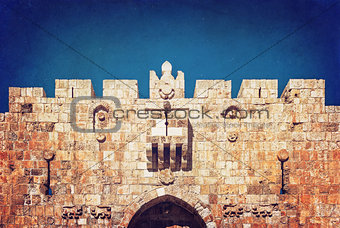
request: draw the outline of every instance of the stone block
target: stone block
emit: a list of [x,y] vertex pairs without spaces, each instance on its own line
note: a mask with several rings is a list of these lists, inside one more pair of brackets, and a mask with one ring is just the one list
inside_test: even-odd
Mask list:
[[20,97],[21,95],[21,88],[17,87],[9,87],[9,97]]
[[217,80],[197,80],[196,82],[194,96],[196,98],[231,98],[231,81]]
[[[312,79],[314,80],[294,79],[290,79],[283,92],[280,98],[284,98],[286,103],[291,103],[294,99],[294,102],[298,102],[297,98],[300,99],[310,99],[310,97],[320,99],[324,98],[325,97],[324,80],[320,80]],[[324,103],[325,102],[321,100],[320,103]],[[317,103],[314,101],[310,103]]]
[[58,89],[67,89],[69,86],[69,80],[63,79],[56,79],[55,82],[55,88]]
[[[138,88],[136,80],[104,80],[102,94],[120,97],[122,110],[163,107],[164,101],[169,101],[174,108],[182,107],[200,110],[207,109],[213,118],[182,120],[169,119],[168,136],[165,136],[165,120],[139,119],[133,115],[123,119],[121,129],[117,132],[105,133],[105,141],[98,140],[96,132],[86,133],[74,131],[70,124],[70,104],[73,100],[72,96],[93,95],[91,80],[56,80],[56,98],[46,98],[42,88],[9,88],[9,112],[0,114],[0,160],[2,165],[0,183],[0,209],[4,226],[22,225],[33,226],[45,225],[46,221],[51,226],[127,226],[139,208],[147,209],[151,200],[153,205],[170,201],[190,212],[192,206],[209,227],[250,225],[257,226],[311,226],[318,224],[325,226],[330,223],[331,212],[337,212],[335,205],[339,204],[339,188],[340,178],[336,175],[339,168],[339,132],[340,108],[336,106],[324,106],[324,80],[289,80],[281,100],[277,98],[277,80],[243,80],[238,99],[231,99],[231,82],[222,80],[197,80],[194,99],[184,97],[184,73],[178,72],[176,80],[171,74],[171,65],[165,63],[162,70],[162,79],[158,78],[155,72],[150,73],[150,99],[138,99]],[[79,126],[90,129],[106,129],[116,124],[113,116],[114,104],[108,102],[106,115],[103,121],[92,116],[96,103],[84,100],[77,106],[76,115]],[[268,108],[270,118],[259,118],[257,113],[245,119],[221,119],[221,112],[232,105],[248,110]],[[77,208],[82,204],[83,210],[79,219],[63,219],[63,207]],[[280,194],[282,173],[278,153],[285,149],[290,158],[282,164],[286,194]],[[53,197],[45,195],[48,164],[44,158],[54,153],[55,157],[50,163],[50,181]],[[90,210],[91,206],[107,208],[112,218],[94,218]],[[175,91],[175,97],[160,97],[159,88],[166,90],[171,83]],[[160,164],[152,169],[153,158]],[[151,148],[157,144],[157,153]],[[163,147],[170,144],[169,151]],[[169,165],[171,169],[162,169]],[[235,141],[231,136],[237,136]]]
[[32,95],[32,96],[37,97],[46,97],[46,94],[43,88],[33,88]]
[[278,81],[276,80],[267,80],[261,79],[263,80],[243,80],[237,97],[240,98],[277,98],[278,92],[277,93],[278,85]]
[[55,83],[55,97],[58,98],[73,98],[81,96],[90,96],[94,97],[95,95],[91,80],[56,80]]
[[58,114],[56,113],[41,113],[39,114],[38,115],[38,121],[41,122],[58,122]]
[[[114,96],[120,99],[125,99],[138,98],[139,96],[138,88],[138,84],[137,80],[104,80],[103,83],[103,96]],[[125,97],[123,92],[127,92]]]
[[85,203],[88,205],[100,205],[101,199],[100,201],[101,196],[98,194],[99,195],[93,194],[86,194],[85,197]]

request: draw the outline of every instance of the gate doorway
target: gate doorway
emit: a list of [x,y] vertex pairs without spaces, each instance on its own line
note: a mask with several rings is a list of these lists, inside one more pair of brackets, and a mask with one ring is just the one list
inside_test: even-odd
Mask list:
[[166,196],[159,197],[147,203],[140,208],[133,217],[130,222],[128,228],[170,228],[174,227],[179,228],[179,227],[188,228],[204,228],[206,227],[205,223],[201,217],[196,211],[195,209],[185,202],[175,197],[168,195],[164,195]]

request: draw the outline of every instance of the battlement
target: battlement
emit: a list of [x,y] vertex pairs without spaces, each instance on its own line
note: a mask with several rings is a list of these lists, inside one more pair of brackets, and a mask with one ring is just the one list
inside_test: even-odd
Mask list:
[[293,100],[297,98],[305,100],[310,98],[314,99],[312,102],[316,99],[323,99],[324,101],[325,95],[325,80],[319,79],[321,80],[313,79],[290,79],[287,84],[281,96],[287,103],[293,102]]
[[243,80],[237,97],[240,98],[277,98],[278,94],[278,80],[259,80],[253,79],[255,80]]
[[[244,98],[243,100],[248,103],[257,98],[265,99],[281,99],[286,103],[290,103],[297,99],[302,100],[307,103],[324,103],[325,93],[325,81],[321,79],[290,79],[287,84],[280,98],[278,98],[278,80],[258,79],[244,79],[239,89],[237,98]],[[167,61],[162,64],[162,75],[160,79],[154,70],[150,70],[150,99],[155,99],[168,100],[185,98],[185,86],[184,73],[178,70],[176,79],[172,75],[172,65]],[[91,80],[77,80],[55,79],[55,98],[74,98],[82,96],[89,96],[96,97]],[[208,99],[231,99],[231,81],[219,80],[197,80],[193,98]],[[120,99],[139,99],[138,80],[103,80],[103,96],[114,96]],[[47,97],[43,88],[24,88],[10,87],[9,91],[10,103],[18,103],[18,101],[14,102],[14,97],[26,97],[30,103],[34,103],[35,99],[41,97]]]
[[114,96],[121,99],[124,98],[139,98],[138,87],[138,81],[136,80],[104,80],[103,83],[103,96]]
[[71,98],[83,96],[95,96],[95,93],[92,84],[91,80],[64,80],[58,79],[56,80],[55,81],[55,97],[58,98]]
[[9,87],[9,97],[46,97],[46,94],[43,88],[41,87],[28,87],[24,88],[16,87]]
[[217,80],[197,80],[196,82],[194,94],[194,98],[231,98],[231,81]]

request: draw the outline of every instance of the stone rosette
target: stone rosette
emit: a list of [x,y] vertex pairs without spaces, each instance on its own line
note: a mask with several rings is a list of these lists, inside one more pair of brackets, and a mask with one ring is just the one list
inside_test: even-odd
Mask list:
[[164,170],[160,170],[159,173],[158,178],[159,176],[159,180],[162,184],[167,185],[173,184],[175,180],[175,177],[173,173],[170,169],[162,169]]

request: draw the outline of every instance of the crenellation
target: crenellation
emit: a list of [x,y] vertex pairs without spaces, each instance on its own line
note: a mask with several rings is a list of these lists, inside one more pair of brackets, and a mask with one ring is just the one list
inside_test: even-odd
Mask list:
[[[318,103],[324,103],[325,93],[325,85],[324,80],[308,79],[290,79],[280,98],[277,99],[277,80],[243,80],[237,97],[235,100],[239,99],[245,103],[262,104],[280,102],[280,99],[285,102],[300,102],[291,98],[301,98],[306,99],[306,102],[311,104]],[[15,101],[11,103],[23,103],[29,101],[35,101],[32,103],[71,103],[73,98],[81,96],[95,96],[91,80],[72,80],[56,79],[55,97],[59,100],[52,98],[47,99],[44,89],[39,87],[29,88],[9,87],[9,93],[10,101]],[[194,98],[227,98],[231,99],[231,81],[217,80],[197,80],[194,94]],[[139,97],[137,80],[103,80],[103,96],[114,96],[121,99],[138,99]],[[159,85],[157,84],[160,80],[154,71],[150,71],[150,98],[153,99],[159,97]],[[174,82],[174,86],[179,89],[180,97],[184,98],[184,73],[178,70],[178,75]],[[219,99],[215,102],[223,103],[223,99]],[[143,102],[143,98],[135,102]],[[293,100],[287,101],[288,97]],[[68,101],[60,99],[70,99]]]
[[55,98],[73,98],[83,96],[95,97],[95,93],[92,84],[91,80],[74,80],[56,79],[55,82]]
[[194,98],[231,98],[231,81],[217,80],[197,80],[196,82],[194,94]]
[[320,80],[314,79],[290,79],[287,84],[281,96],[284,99],[285,103],[300,102],[301,99],[304,103],[320,103],[324,104],[325,100],[324,101],[325,95],[325,81],[321,79]]
[[278,94],[278,81],[276,80],[268,80],[262,79],[260,80],[255,79],[251,80],[242,80],[242,83],[237,97],[240,98],[277,98]]
[[138,84],[137,80],[104,80],[103,83],[103,96],[114,96],[120,99],[135,99],[139,98],[138,85]]
[[21,95],[21,89],[18,87],[9,87],[9,97],[20,97]]
[[44,89],[39,87],[20,88],[18,87],[9,87],[9,103],[22,103],[26,100],[34,101],[30,103],[36,103],[39,99],[41,97],[46,97],[46,95]]

